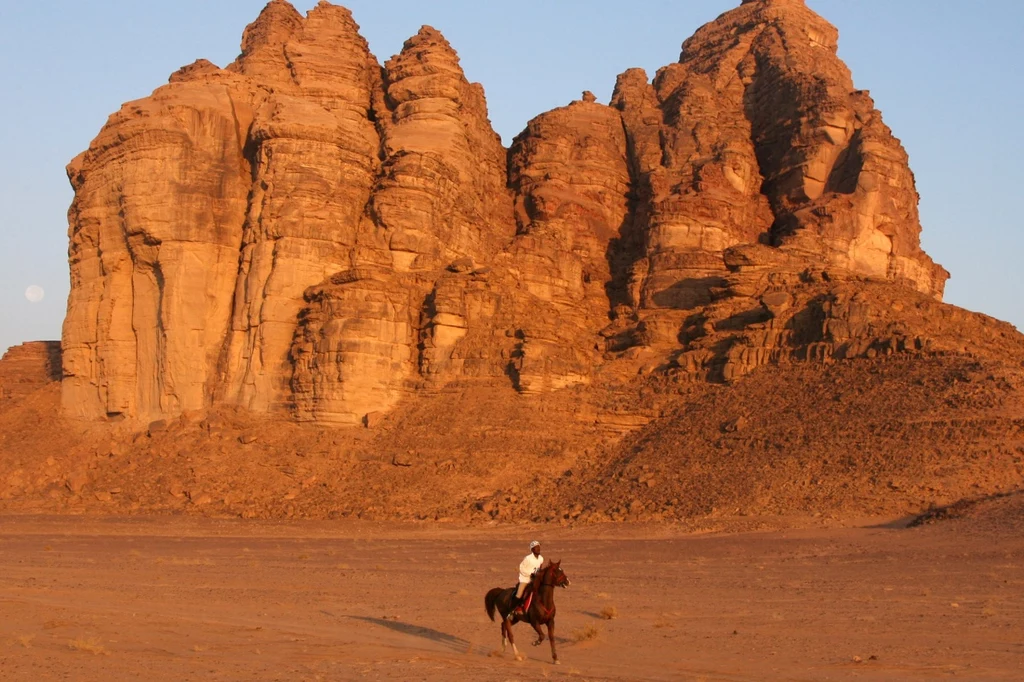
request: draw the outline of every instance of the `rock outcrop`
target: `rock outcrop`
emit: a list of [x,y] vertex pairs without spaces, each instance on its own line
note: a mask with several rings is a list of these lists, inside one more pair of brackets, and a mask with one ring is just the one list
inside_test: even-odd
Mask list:
[[[489,123],[482,86],[466,81],[455,52],[439,32],[425,25],[385,67],[382,96],[374,103],[383,161],[369,197],[359,239],[348,265],[308,291],[289,356],[295,363],[292,384],[296,415],[301,419],[353,424],[361,422],[368,413],[388,410],[396,404],[419,369],[421,318],[437,278],[451,265],[489,263],[514,235],[510,195],[505,182],[505,151]],[[443,330],[446,319],[431,319],[432,343],[450,345]]]
[[346,9],[322,2],[304,17],[283,0],[273,0],[244,32],[240,57],[224,69],[202,60],[183,68],[149,97],[123,106],[67,170],[76,194],[69,215],[72,286],[63,338],[63,405],[72,416],[150,420],[224,404],[334,425],[369,423],[408,397],[474,381],[534,394],[615,381],[640,373],[679,372],[694,380],[731,381],[765,364],[832,360],[890,352],[986,352],[986,340],[934,322],[962,316],[971,330],[990,323],[939,304],[947,274],[920,249],[916,192],[906,153],[836,54],[838,31],[798,0],[747,0],[685,41],[679,62],[659,70],[652,83],[640,69],[623,72],[607,107],[585,92],[580,100],[534,118],[506,151],[488,120],[483,88],[466,80],[455,52],[439,31],[425,26],[381,67]]
[[247,174],[248,201],[236,258],[237,270],[227,282],[234,296],[228,337],[219,345],[219,379],[210,389],[214,398],[262,412],[284,408],[290,403],[291,345],[306,289],[351,266],[353,254],[359,242],[365,206],[379,169],[379,138],[373,111],[380,106],[380,69],[347,9],[320,2],[304,19],[286,2],[275,0],[245,32],[240,57],[228,69],[246,76],[249,90],[259,94],[262,100],[241,140]]
[[71,287],[63,333],[64,403],[69,412],[82,416],[121,415],[143,417],[201,408],[219,379],[219,364],[231,317],[243,224],[252,177],[244,159],[245,136],[254,118],[259,97],[241,76],[202,65],[184,69],[150,97],[127,104],[111,117],[91,147],[67,167],[76,196],[69,212]]
[[61,380],[61,351],[60,342],[50,341],[25,343],[8,349],[0,359],[0,401],[20,398],[44,386]]
[[518,235],[507,256],[515,280],[523,292],[516,336],[519,341],[512,367],[517,388],[530,393],[588,382],[604,348],[599,332],[607,325],[612,303],[609,292],[613,277],[609,251],[620,236],[630,210],[628,198],[630,190],[626,140],[617,111],[597,103],[584,93],[584,99],[534,118],[510,149],[510,183],[515,191]]

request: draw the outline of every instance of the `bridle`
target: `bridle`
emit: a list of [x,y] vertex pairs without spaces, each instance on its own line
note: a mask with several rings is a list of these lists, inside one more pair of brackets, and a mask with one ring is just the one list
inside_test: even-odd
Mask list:
[[[568,587],[571,582],[560,568],[552,564],[545,569],[542,573],[540,584],[540,586],[560,587],[564,589]],[[564,578],[564,582],[559,582],[553,579],[550,583],[548,580],[556,571]]]

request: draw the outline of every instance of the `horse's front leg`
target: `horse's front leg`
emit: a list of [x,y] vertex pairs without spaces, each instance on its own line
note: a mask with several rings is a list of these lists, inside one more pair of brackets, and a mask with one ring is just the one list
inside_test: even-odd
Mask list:
[[547,624],[548,633],[553,661],[554,665],[559,665],[560,663],[556,652],[554,630],[554,619],[552,618]]
[[538,646],[543,643],[545,636],[543,632],[539,623],[535,622],[531,622],[531,626],[533,627],[536,632],[538,637],[534,643],[533,641],[533,646]]

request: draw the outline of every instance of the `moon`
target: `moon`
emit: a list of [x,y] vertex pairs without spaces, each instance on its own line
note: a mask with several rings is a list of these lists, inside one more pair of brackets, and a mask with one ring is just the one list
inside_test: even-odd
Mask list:
[[30,285],[25,291],[25,296],[28,301],[32,303],[37,303],[43,300],[45,293],[44,289],[37,285]]

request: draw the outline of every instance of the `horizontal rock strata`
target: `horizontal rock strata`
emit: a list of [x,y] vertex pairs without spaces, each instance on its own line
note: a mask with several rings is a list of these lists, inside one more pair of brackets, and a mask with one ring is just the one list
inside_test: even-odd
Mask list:
[[8,349],[0,359],[0,400],[15,399],[20,398],[45,386],[61,380],[61,351],[60,342],[51,341],[25,343]]

